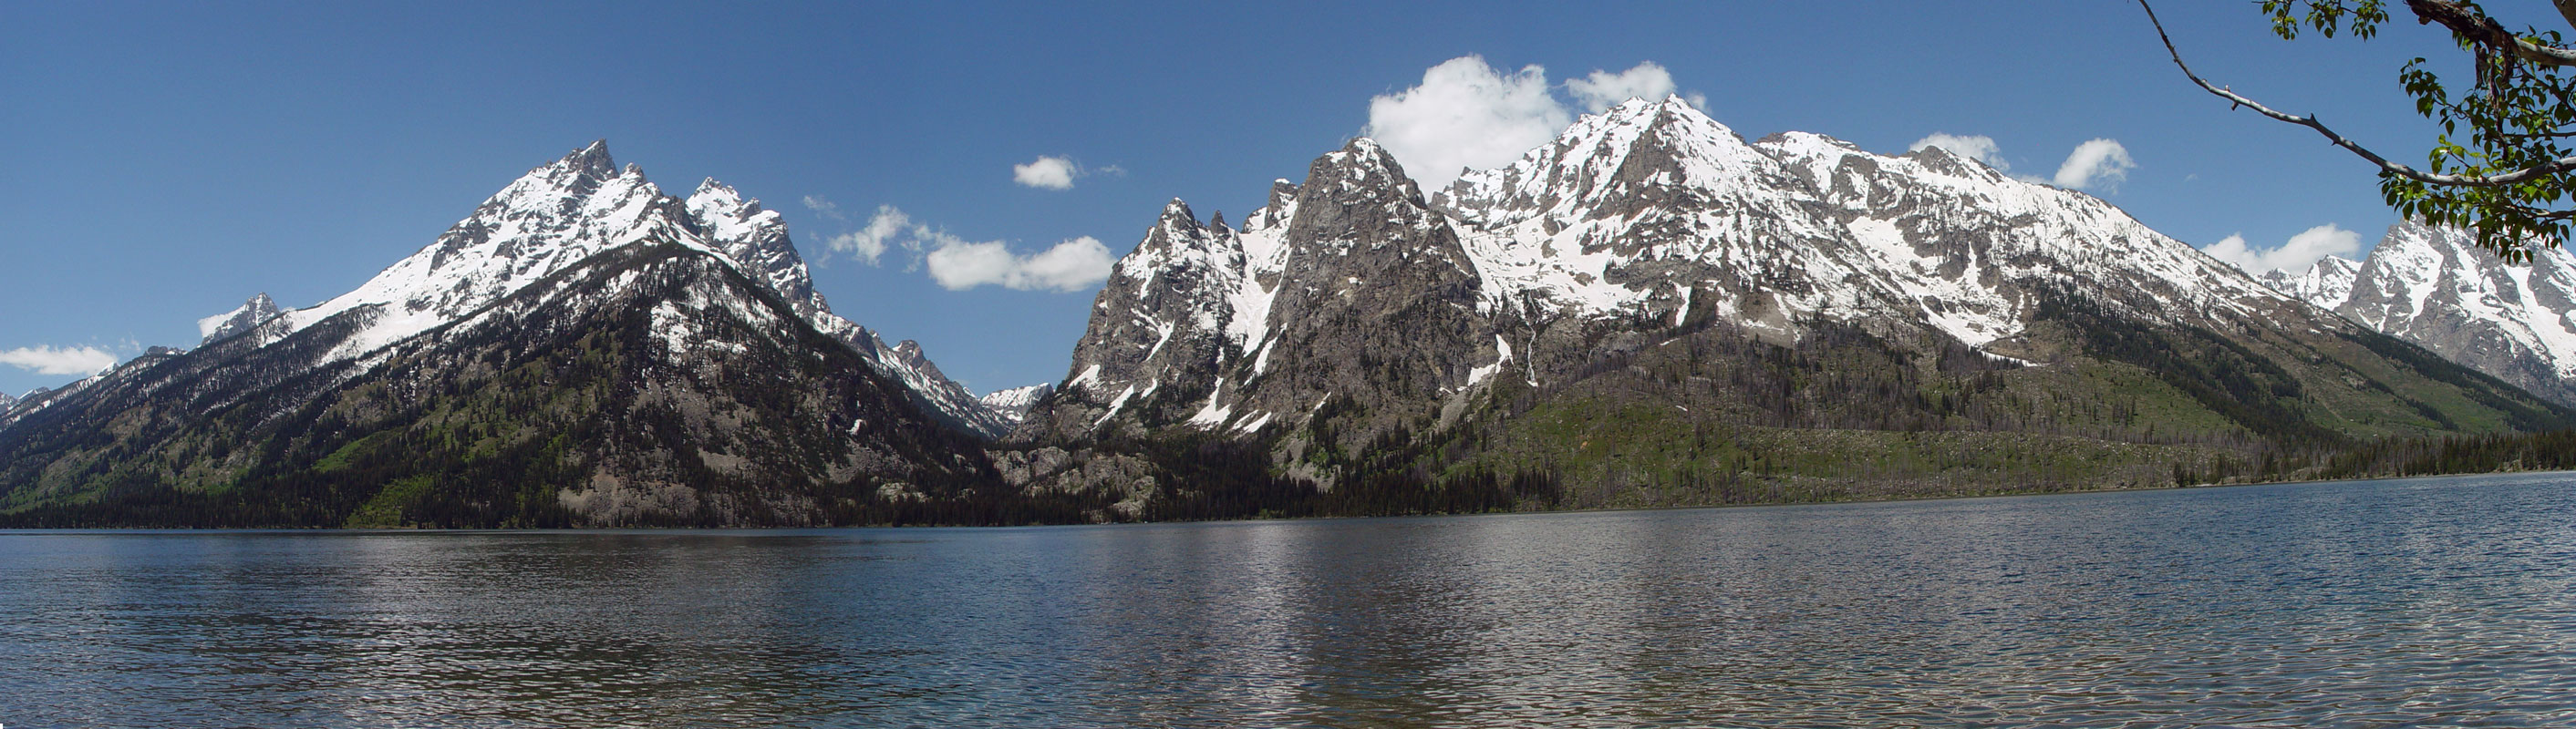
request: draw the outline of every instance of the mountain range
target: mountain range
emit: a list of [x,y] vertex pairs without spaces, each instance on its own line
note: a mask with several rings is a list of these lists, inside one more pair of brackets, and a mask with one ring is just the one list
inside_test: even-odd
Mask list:
[[557,526],[1036,522],[1766,502],[2188,484],[2225,478],[2315,476],[2320,459],[2373,443],[2561,429],[2576,421],[2566,399],[2498,367],[2444,360],[2423,296],[2373,284],[2378,255],[2350,275],[2256,280],[2082,193],[2019,180],[1935,147],[1892,157],[1805,132],[1748,141],[1681,99],[1633,100],[1585,118],[1515,162],[1424,192],[1383,147],[1361,138],[1323,155],[1234,224],[1172,200],[1104,284],[1063,381],[975,396],[943,376],[914,342],[889,344],[827,307],[778,215],[711,179],[684,198],[665,194],[595,143],[516,180],[430,244],[349,293],[309,308],[281,310],[263,294],[202,322],[198,348],[154,351],[85,381],[0,407],[0,522],[27,525]]
[[1330,489],[1355,479],[1399,492],[1536,470],[1575,486],[1572,505],[1650,505],[1771,498],[1784,493],[1826,497],[1963,493],[1996,483],[2072,488],[2166,484],[2217,466],[2250,444],[2309,449],[2378,438],[2563,428],[2569,411],[2282,293],[2081,193],[2018,180],[1938,148],[1885,157],[1824,136],[1790,132],[1750,143],[1680,99],[1634,100],[1578,121],[1554,142],[1425,196],[1382,148],[1363,138],[1316,160],[1303,182],[1274,181],[1266,203],[1232,226],[1173,201],[1104,287],[1062,389],[1033,410],[1011,441],[1039,447],[1026,469],[1005,458],[1005,476],[1058,488],[1113,488],[1133,510],[1189,494],[1145,488],[1155,438],[1248,442],[1274,470]]
[[2302,272],[2272,272],[2265,280],[2278,289],[2381,332],[2395,336],[2564,405],[2576,405],[2576,256],[2558,246],[2533,246],[2528,260],[2509,263],[2475,244],[2472,232],[2407,222],[2392,227],[2363,262],[2327,255]]

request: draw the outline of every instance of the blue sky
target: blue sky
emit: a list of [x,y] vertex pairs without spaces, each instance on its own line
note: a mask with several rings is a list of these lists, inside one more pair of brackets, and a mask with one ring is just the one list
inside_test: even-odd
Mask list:
[[[1542,93],[1575,112],[1583,103],[1564,81],[1654,63],[1747,139],[1792,129],[1829,134],[1880,152],[1898,152],[1934,133],[1986,137],[2012,172],[2051,178],[2079,144],[2114,139],[2134,164],[2118,182],[2088,188],[2163,232],[2203,247],[2235,235],[2256,252],[2328,223],[2370,245],[2396,217],[2381,205],[2368,166],[2302,129],[2228,110],[2173,69],[2136,4],[2106,0],[1632,4],[1608,10],[1560,5],[1325,3],[1075,6],[946,3],[713,6],[709,4],[326,4],[8,3],[0,36],[0,328],[0,391],[16,393],[81,377],[32,366],[87,347],[125,358],[150,345],[193,346],[197,321],[264,290],[291,308],[336,296],[425,244],[513,178],[596,138],[678,195],[710,175],[784,212],[835,310],[894,339],[918,339],[946,372],[978,391],[1061,379],[1097,288],[944,287],[919,255],[895,246],[873,265],[826,242],[861,231],[882,205],[958,243],[996,242],[1023,257],[1086,236],[1123,255],[1173,196],[1238,220],[1278,177],[1301,178],[1308,162],[1372,125],[1372,100],[1425,84],[1425,71],[1470,54],[1508,75],[1543,66]],[[2432,136],[2393,81],[2404,59],[2426,55],[2460,69],[2442,36],[2402,19],[2373,41],[2274,38],[2251,3],[2169,2],[2159,9],[2187,57],[2204,75],[2287,111],[2312,112],[2401,161],[2418,161]],[[1013,167],[1056,156],[1084,170],[1065,190],[1018,184]],[[838,205],[838,217],[803,204],[807,198]]]

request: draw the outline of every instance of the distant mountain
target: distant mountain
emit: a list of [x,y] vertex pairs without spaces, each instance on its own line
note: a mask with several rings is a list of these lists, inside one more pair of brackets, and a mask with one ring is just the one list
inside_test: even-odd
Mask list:
[[2322,258],[2305,271],[2298,273],[2277,270],[2261,274],[2257,279],[2274,289],[2290,296],[2330,310],[2337,308],[2348,298],[2361,266],[2358,262],[2330,255]]
[[1004,475],[1029,484],[1103,484],[1145,514],[1157,500],[1217,499],[1150,476],[1182,442],[1247,444],[1272,471],[1330,488],[1489,483],[1517,472],[1563,477],[1580,505],[1727,502],[1751,493],[1957,493],[2000,484],[2090,486],[2169,484],[2222,461],[2274,448],[2314,448],[2375,437],[2560,428],[2571,412],[2286,296],[2085,194],[2017,180],[1938,148],[1884,157],[1823,136],[1791,132],[1751,143],[1679,99],[1629,102],[1579,120],[1554,142],[1426,197],[1383,149],[1363,138],[1315,160],[1303,182],[1274,181],[1266,202],[1233,226],[1174,201],[1113,272],[1060,390],[1037,406],[1013,435]]
[[254,296],[235,309],[199,320],[199,326],[202,337],[200,344],[207,344],[245,332],[281,313],[269,295],[263,292]]
[[2272,286],[2376,330],[2422,346],[2442,356],[2562,404],[2576,405],[2576,256],[2560,246],[2537,249],[2527,263],[2509,264],[2475,245],[2472,233],[2409,222],[2393,226],[2362,263],[2329,256],[2298,275],[2276,272],[2266,279]]
[[209,339],[195,351],[157,350],[14,411],[0,430],[0,518],[28,524],[300,525],[579,525],[844,523],[974,499],[960,495],[994,479],[974,438],[1008,423],[940,374],[913,343],[889,348],[871,332],[833,314],[813,287],[778,215],[710,180],[685,200],[660,193],[635,166],[616,167],[600,143],[523,175],[430,245],[350,292],[310,308],[279,312],[263,296],[202,325]]
[[1015,424],[1039,401],[1054,392],[1055,384],[1045,383],[1001,390],[985,395],[979,400],[985,408],[1008,419]]

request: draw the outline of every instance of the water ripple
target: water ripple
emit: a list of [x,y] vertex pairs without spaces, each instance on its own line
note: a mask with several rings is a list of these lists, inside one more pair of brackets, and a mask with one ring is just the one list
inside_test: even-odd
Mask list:
[[2140,493],[1751,509],[1033,529],[593,533],[0,533],[0,725],[35,726],[1553,726],[2568,726],[2576,717],[2576,481],[2544,474]]

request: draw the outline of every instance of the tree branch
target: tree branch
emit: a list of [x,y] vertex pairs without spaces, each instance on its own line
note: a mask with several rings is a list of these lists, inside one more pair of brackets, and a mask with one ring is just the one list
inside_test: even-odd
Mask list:
[[[2499,51],[2511,52],[2516,58],[2533,63],[2555,66],[2576,65],[2576,51],[2534,43],[2513,34],[2492,18],[2448,0],[2407,0],[2408,7],[2416,14],[2419,24],[2440,23],[2459,37],[2477,42]],[[2569,0],[2552,0],[2554,4],[2572,25],[2576,25],[2576,3]]]
[[[2378,166],[2385,173],[2433,185],[2465,187],[2503,187],[2576,169],[2576,156],[2564,157],[2549,162],[2491,175],[2430,174],[2396,163],[2342,136],[2311,116],[2299,116],[2277,111],[2251,99],[2210,83],[2191,70],[2179,55],[2168,35],[2146,0],[2139,0],[2174,62],[2190,80],[2208,92],[2276,120],[2311,128],[2327,139],[2333,146],[2342,147]],[[2426,4],[2449,5],[2438,0],[2409,0],[2410,7]],[[2567,63],[2576,63],[2576,53],[2569,53]],[[2552,0],[2563,3],[2576,0]]]

